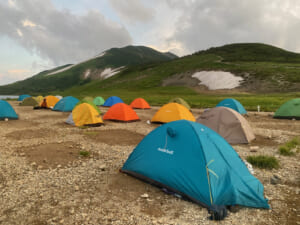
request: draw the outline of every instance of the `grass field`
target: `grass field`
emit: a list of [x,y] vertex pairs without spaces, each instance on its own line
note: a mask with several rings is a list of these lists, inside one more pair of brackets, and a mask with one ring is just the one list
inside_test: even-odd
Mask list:
[[252,111],[256,111],[259,104],[260,106],[260,111],[276,111],[280,105],[287,101],[291,99],[300,97],[300,92],[294,93],[285,93],[263,94],[253,94],[245,93],[231,94],[202,93],[198,93],[190,88],[184,87],[156,87],[158,88],[145,89],[141,90],[135,89],[131,90],[121,89],[104,89],[100,90],[87,88],[86,90],[82,89],[77,93],[77,88],[71,89],[60,94],[65,96],[69,95],[73,95],[78,98],[81,99],[86,96],[96,97],[97,96],[101,96],[106,99],[111,96],[118,96],[122,98],[124,102],[130,104],[132,100],[136,98],[141,97],[147,100],[151,105],[155,105],[160,106],[166,103],[175,97],[180,97],[187,101],[193,108],[208,108],[215,107],[217,103],[226,98],[234,98],[242,103],[246,110]]

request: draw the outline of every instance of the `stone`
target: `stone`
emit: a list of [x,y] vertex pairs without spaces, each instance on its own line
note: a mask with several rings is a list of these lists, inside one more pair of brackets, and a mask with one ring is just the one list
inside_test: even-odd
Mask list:
[[270,180],[270,183],[274,185],[276,185],[280,183],[281,182],[281,178],[277,175],[273,175]]
[[104,164],[100,165],[99,169],[100,167],[100,170],[105,171],[106,170],[106,166],[107,165]]
[[79,186],[76,186],[74,187],[75,191],[79,191]]
[[148,198],[150,196],[146,193],[145,192],[142,196],[141,194],[141,198]]
[[250,152],[257,152],[258,149],[259,151],[259,146],[250,146]]

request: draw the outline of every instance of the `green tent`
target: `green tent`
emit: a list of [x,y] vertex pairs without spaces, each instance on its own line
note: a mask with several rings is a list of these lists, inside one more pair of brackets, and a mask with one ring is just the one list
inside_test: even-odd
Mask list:
[[274,118],[289,119],[300,119],[300,98],[296,98],[286,102],[282,105],[280,107],[275,113],[274,116]]
[[100,106],[104,104],[105,101],[102,97],[98,96],[99,97],[94,98],[93,102],[96,106]]
[[29,97],[25,98],[19,105],[22,106],[35,106],[39,105],[39,104],[34,97]]
[[182,98],[176,97],[178,98],[175,98],[169,101],[169,103],[176,103],[180,104],[184,106],[189,110],[191,110],[191,108],[189,104],[184,100]]
[[84,97],[82,100],[84,101],[93,102],[94,98],[92,97],[86,96],[88,97]]
[[94,101],[81,100],[83,101],[80,101],[75,105],[74,110],[76,107],[77,106],[83,103],[88,103],[89,104],[98,111],[99,114],[101,114],[101,112],[99,108],[92,102]]

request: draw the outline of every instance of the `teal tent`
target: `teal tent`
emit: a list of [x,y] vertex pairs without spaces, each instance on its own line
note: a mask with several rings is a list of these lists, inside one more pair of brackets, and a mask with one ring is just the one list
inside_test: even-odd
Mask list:
[[122,99],[116,96],[112,96],[108,98],[103,105],[103,106],[110,107],[114,105],[115,104],[120,103],[124,103]]
[[230,98],[226,99],[225,99],[218,103],[216,107],[220,107],[219,106],[223,107],[227,107],[232,109],[240,113],[241,114],[247,114],[247,112],[243,106],[240,102],[234,99]]
[[78,99],[72,96],[68,96],[66,97],[65,97],[58,101],[55,105],[52,110],[54,111],[71,112],[75,106],[79,101]]
[[20,95],[18,99],[18,101],[22,101],[26,98],[31,97],[32,96],[25,94],[24,95]]
[[8,119],[18,119],[18,116],[15,111],[9,103],[4,100],[0,100],[0,120],[3,120],[7,118]]
[[195,122],[184,120],[179,120],[162,125],[155,129],[142,140],[133,151],[123,166],[121,171],[155,185],[163,189],[180,195],[184,198],[188,199],[209,209],[216,207],[239,205],[258,208],[269,208],[268,201],[264,198],[263,193],[264,188],[260,181],[251,174],[245,164],[233,148],[219,135],[214,131],[203,125]]
[[104,100],[102,97],[98,96],[99,97],[94,98],[93,102],[96,106],[100,106],[104,104],[105,101]]

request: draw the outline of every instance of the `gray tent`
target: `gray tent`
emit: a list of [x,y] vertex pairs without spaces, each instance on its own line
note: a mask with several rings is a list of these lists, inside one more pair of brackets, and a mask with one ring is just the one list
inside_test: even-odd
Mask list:
[[201,116],[197,118],[197,122],[202,124],[214,130],[224,138],[231,144],[235,144],[248,143],[252,141],[255,137],[253,132],[250,126],[245,118],[240,114],[234,110],[227,107],[216,107],[211,109],[204,112]]

